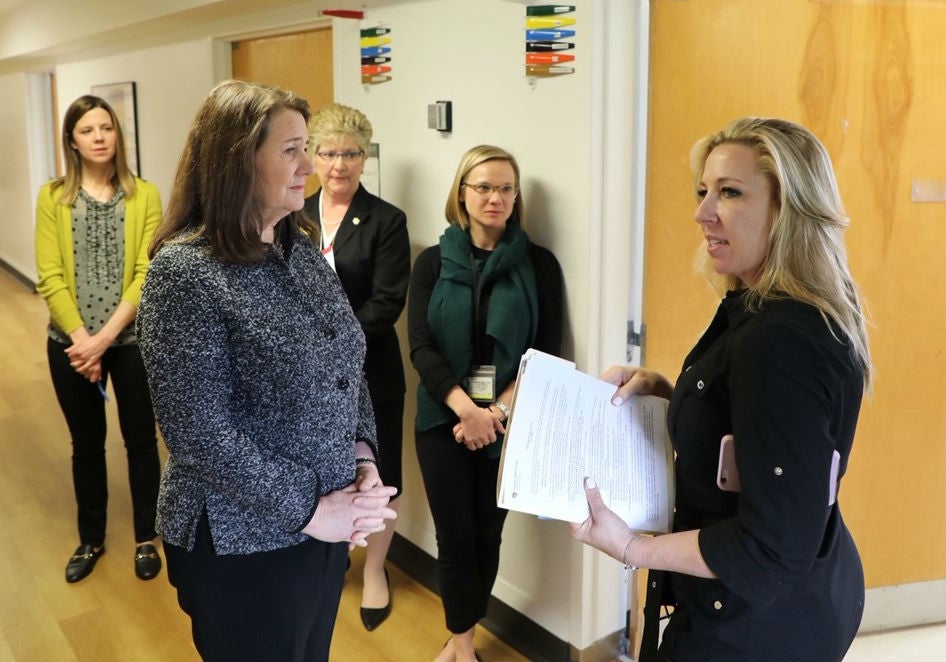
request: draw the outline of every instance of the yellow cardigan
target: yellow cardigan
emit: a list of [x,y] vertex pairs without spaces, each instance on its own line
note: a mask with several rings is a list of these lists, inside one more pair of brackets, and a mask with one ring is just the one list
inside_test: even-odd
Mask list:
[[[77,305],[71,208],[58,202],[62,188],[53,189],[50,181],[42,187],[38,196],[36,208],[35,249],[38,280],[36,288],[46,301],[53,325],[68,335],[85,324]],[[160,196],[156,186],[136,177],[136,194],[125,200],[123,287],[121,299],[137,308],[149,263],[148,248],[162,215]]]

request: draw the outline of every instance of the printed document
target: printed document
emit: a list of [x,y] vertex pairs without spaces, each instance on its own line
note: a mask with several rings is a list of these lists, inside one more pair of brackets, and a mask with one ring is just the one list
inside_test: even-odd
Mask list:
[[588,510],[583,484],[585,477],[593,478],[600,489],[605,503],[637,532],[664,533],[670,530],[673,508],[673,452],[666,426],[667,400],[653,396],[634,396],[618,408],[609,401],[617,389],[614,385],[578,371],[573,363],[530,348],[522,358],[502,453],[497,498],[499,507],[554,519],[580,523],[588,517]]

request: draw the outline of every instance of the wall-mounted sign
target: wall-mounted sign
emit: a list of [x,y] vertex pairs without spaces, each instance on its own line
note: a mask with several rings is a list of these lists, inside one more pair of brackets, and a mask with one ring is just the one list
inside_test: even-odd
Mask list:
[[562,64],[575,62],[575,55],[564,51],[571,51],[575,46],[574,42],[564,41],[575,36],[575,18],[569,15],[575,11],[575,5],[548,4],[527,6],[525,22],[525,55],[526,75],[530,80],[530,84],[534,85],[535,79],[573,74],[576,67]]

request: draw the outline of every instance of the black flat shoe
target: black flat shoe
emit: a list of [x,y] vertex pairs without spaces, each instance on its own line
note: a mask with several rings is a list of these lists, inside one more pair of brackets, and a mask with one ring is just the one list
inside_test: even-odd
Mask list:
[[139,579],[146,580],[152,579],[158,575],[162,567],[162,562],[155,546],[149,543],[137,545],[134,561],[136,575]]
[[390,585],[387,571],[385,568],[384,572],[389,594],[388,604],[381,608],[360,608],[360,616],[363,624],[367,631],[372,631],[382,624],[386,620],[390,614],[392,609],[392,601]]
[[91,573],[98,559],[104,554],[105,550],[104,546],[97,550],[92,545],[80,545],[70,558],[66,567],[65,576],[67,583],[74,583],[80,581]]

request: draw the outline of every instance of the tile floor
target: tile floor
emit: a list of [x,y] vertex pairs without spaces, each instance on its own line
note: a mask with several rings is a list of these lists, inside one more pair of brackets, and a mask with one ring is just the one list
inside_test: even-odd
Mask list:
[[857,636],[843,662],[946,662],[946,623],[874,633],[864,634]]

